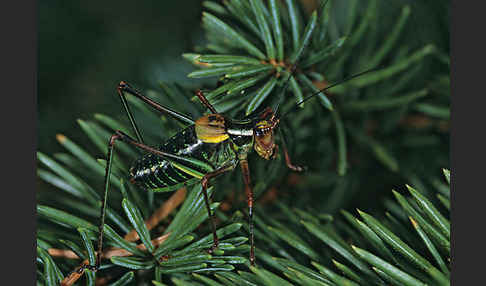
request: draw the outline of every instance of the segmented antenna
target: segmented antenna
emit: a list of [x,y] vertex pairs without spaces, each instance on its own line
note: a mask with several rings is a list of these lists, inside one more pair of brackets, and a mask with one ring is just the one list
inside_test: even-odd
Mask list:
[[298,106],[306,101],[319,94],[320,93],[325,93],[325,91],[331,88],[346,82],[350,80],[363,75],[370,72],[375,71],[382,69],[381,65],[380,67],[375,67],[358,73],[354,74],[336,82],[322,89],[317,92],[306,97],[299,102],[295,105],[289,110],[280,117],[281,119],[283,118],[291,112],[296,110]]
[[[279,107],[283,100],[285,96],[285,93],[290,81],[290,79],[294,74],[297,67],[297,65],[300,59],[303,55],[305,50],[310,42],[309,40],[304,46],[302,52],[295,61],[292,65],[290,69],[290,73],[285,84],[281,95],[278,102],[275,108],[274,113],[277,117],[279,111]],[[321,2],[321,4],[318,11],[322,11],[325,7],[329,0],[324,1],[326,2]],[[320,18],[321,14],[318,15],[318,21]]]

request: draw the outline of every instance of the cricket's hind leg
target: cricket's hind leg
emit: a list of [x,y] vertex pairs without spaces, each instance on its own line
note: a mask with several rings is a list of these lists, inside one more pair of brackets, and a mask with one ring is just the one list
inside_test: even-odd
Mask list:
[[82,270],[87,269],[95,271],[99,269],[101,262],[102,251],[104,232],[104,226],[106,210],[106,206],[108,194],[112,163],[113,159],[113,153],[116,142],[121,140],[126,143],[131,145],[169,161],[176,160],[185,160],[185,158],[158,150],[152,147],[148,146],[133,139],[129,136],[121,131],[116,131],[111,137],[108,145],[107,162],[105,171],[104,186],[104,194],[102,199],[101,208],[99,231],[98,244],[98,249],[96,259],[96,265],[91,265],[83,266]]
[[127,93],[134,96],[161,113],[168,115],[177,120],[183,123],[188,124],[194,124],[194,121],[189,117],[179,112],[175,111],[156,102],[145,96],[135,89],[131,87],[127,82],[121,81],[117,87],[117,91],[133,129],[139,142],[144,143],[143,139],[134,117],[127,102],[125,93]]

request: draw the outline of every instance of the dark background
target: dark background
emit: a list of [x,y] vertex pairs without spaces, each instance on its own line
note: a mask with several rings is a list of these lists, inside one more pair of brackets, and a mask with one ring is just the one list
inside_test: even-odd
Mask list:
[[62,150],[55,140],[55,134],[64,133],[79,142],[86,141],[75,120],[79,118],[87,118],[94,113],[103,113],[112,115],[123,114],[121,104],[116,94],[116,86],[122,79],[139,87],[150,88],[155,86],[157,81],[179,82],[191,86],[197,86],[198,82],[187,78],[186,74],[192,69],[190,64],[182,59],[181,53],[190,51],[195,41],[202,39],[200,24],[201,5],[195,1],[69,1],[54,0],[38,2],[38,24],[38,149],[48,154]]
[[[76,122],[78,118],[87,118],[94,113],[101,113],[124,116],[123,111],[116,93],[116,86],[122,79],[144,90],[156,87],[158,81],[177,82],[193,88],[200,86],[201,82],[186,77],[187,73],[193,69],[189,63],[182,59],[182,53],[193,51],[193,46],[205,39],[200,25],[202,8],[200,1],[162,1],[158,0],[138,1],[76,1],[44,0],[38,2],[38,144],[37,149],[49,154],[63,150],[55,140],[55,134],[62,133],[82,144],[86,139]],[[402,0],[394,0],[381,3],[392,8],[408,3],[418,7],[412,16],[413,30],[411,41],[416,41],[419,46],[423,43],[435,42],[441,49],[449,50],[449,29],[444,29],[441,34],[440,28],[448,27],[448,15],[441,15],[439,6],[448,5],[448,1],[431,1],[427,3]]]

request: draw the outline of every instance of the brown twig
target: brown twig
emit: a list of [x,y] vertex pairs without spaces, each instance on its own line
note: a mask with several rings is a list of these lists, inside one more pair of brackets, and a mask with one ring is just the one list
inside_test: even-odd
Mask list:
[[[162,220],[168,216],[168,214],[183,202],[186,196],[186,188],[181,188],[175,193],[158,209],[152,214],[153,215],[144,222],[148,230],[153,229]],[[124,239],[130,242],[139,240],[138,233],[134,229],[125,235]]]
[[69,250],[52,248],[49,248],[48,250],[48,254],[53,257],[60,257],[70,259],[79,259],[79,258],[73,251]]
[[[89,262],[86,258],[77,268],[66,277],[64,279],[61,283],[62,286],[70,286],[74,283],[83,275],[85,270],[85,266],[89,265]],[[104,251],[100,256],[104,259],[109,259],[113,257],[124,257],[131,256],[134,254],[122,248],[111,248]],[[67,250],[50,248],[48,251],[49,254],[54,257],[59,257],[71,259],[80,259],[73,251]],[[152,244],[157,247],[165,241],[171,233],[169,233],[158,237],[152,240]],[[146,251],[146,246],[142,243],[135,246],[141,250]]]
[[87,259],[83,261],[82,264],[73,271],[66,277],[61,281],[61,286],[70,286],[74,284],[84,273],[84,267],[88,265],[89,265],[89,261]]
[[[150,218],[145,221],[146,226],[148,230],[152,229],[162,220],[166,217],[178,206],[183,202],[186,196],[186,188],[184,187],[177,191],[158,209],[154,212]],[[90,263],[86,258],[77,268],[61,281],[61,286],[71,286],[84,274],[85,268]],[[134,255],[132,253],[124,249],[118,248],[111,248],[104,251],[100,256],[104,259],[109,259],[114,256],[121,257]],[[51,248],[47,250],[51,256],[72,259],[80,259],[73,251],[60,249]],[[139,237],[136,231],[132,230],[123,238],[128,241],[131,242],[139,240]],[[156,247],[163,243],[166,240],[170,233],[158,237],[151,242]],[[146,246],[142,243],[135,246],[141,250],[146,250]]]
[[[124,257],[133,255],[132,253],[124,249],[115,247],[107,249],[102,253],[101,257],[104,259],[109,259],[115,256],[118,257]],[[77,254],[70,250],[51,248],[47,250],[49,254],[54,257],[58,257],[70,259],[78,259],[80,258]],[[168,238],[169,234],[165,234],[152,240],[152,244],[156,247],[161,244]],[[141,250],[145,251],[147,249],[143,243],[139,243],[136,247]]]

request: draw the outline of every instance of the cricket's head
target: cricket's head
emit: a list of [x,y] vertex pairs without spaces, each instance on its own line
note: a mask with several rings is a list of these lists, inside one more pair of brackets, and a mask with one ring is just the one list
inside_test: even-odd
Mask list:
[[254,144],[254,148],[258,155],[268,160],[272,158],[274,154],[276,146],[274,142],[274,130],[277,126],[279,122],[271,108],[266,108],[262,113],[256,120],[253,128]]
[[325,93],[326,90],[367,73],[378,70],[380,68],[373,68],[350,76],[332,84],[306,97],[284,113],[279,112],[278,104],[274,110],[268,108],[255,117],[248,117],[242,120],[230,120],[218,114],[211,114],[203,117],[196,121],[196,131],[198,138],[205,142],[214,143],[219,143],[229,138],[242,153],[246,153],[250,151],[252,146],[260,157],[268,160],[274,158],[278,151],[277,146],[274,140],[274,134],[281,120],[283,121],[286,116],[297,110],[299,105],[321,93]]

